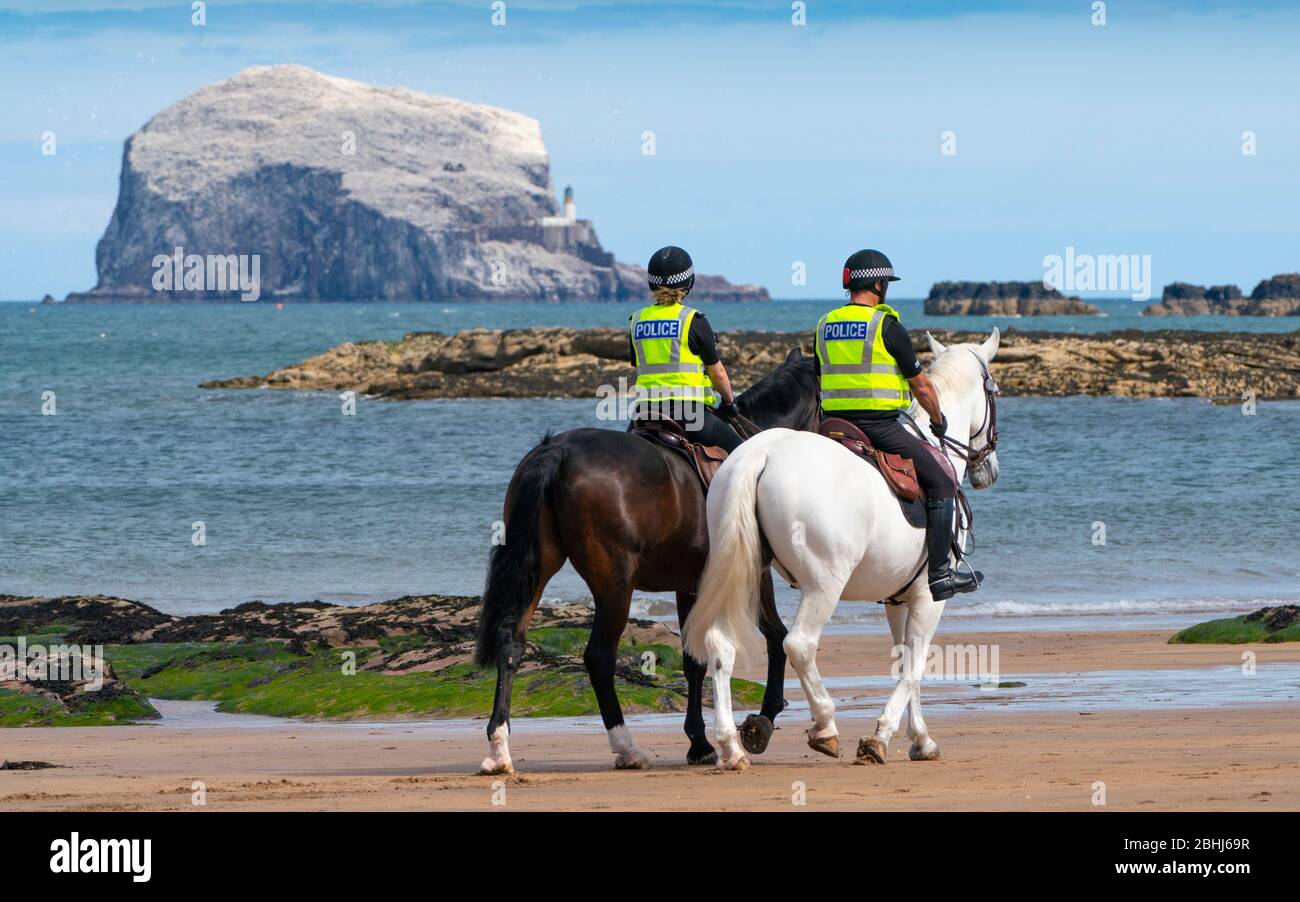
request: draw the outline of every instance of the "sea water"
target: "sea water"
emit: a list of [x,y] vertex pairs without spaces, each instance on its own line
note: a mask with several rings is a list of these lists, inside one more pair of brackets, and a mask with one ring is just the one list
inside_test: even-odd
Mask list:
[[[173,614],[212,611],[257,598],[270,602],[317,599],[352,604],[418,593],[478,593],[506,483],[517,461],[546,430],[624,425],[597,421],[594,390],[591,400],[358,400],[355,416],[345,416],[336,392],[200,390],[200,381],[271,371],[346,341],[399,338],[408,331],[540,325],[620,326],[631,305],[459,304],[276,305],[263,303],[186,306],[73,306],[0,303],[0,594],[104,593],[140,600]],[[1300,402],[1259,403],[1254,413],[1191,399],[1137,400],[1082,398],[1004,398],[999,405],[1001,479],[991,490],[970,493],[976,517],[974,563],[988,575],[981,592],[950,602],[944,619],[975,627],[1166,626],[1300,598],[1294,536],[1300,519],[1295,442],[1300,433]],[[1280,330],[1296,326],[1286,318],[1142,318],[1131,302],[1106,303],[1107,317],[924,317],[917,302],[900,302],[908,326],[988,330],[993,324],[1057,331],[1157,327]],[[828,301],[705,306],[717,329],[809,330]],[[844,603],[831,630],[882,630],[883,617],[875,604]],[[567,567],[546,590],[547,599],[583,599],[587,588]],[[670,596],[637,596],[637,612],[671,618]],[[781,586],[781,606],[788,615],[798,595]]]

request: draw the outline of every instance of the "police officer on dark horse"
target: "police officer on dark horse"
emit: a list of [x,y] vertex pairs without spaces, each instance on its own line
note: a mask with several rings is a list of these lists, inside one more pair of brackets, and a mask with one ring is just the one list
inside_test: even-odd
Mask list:
[[[709,548],[704,491],[694,467],[683,456],[643,437],[610,429],[582,428],[546,437],[521,460],[507,489],[504,507],[505,542],[492,549],[480,616],[476,659],[480,666],[497,666],[498,677],[493,711],[488,724],[489,754],[480,767],[483,774],[514,772],[508,746],[512,683],[526,649],[526,630],[546,584],[567,560],[585,581],[594,599],[594,623],[583,657],[618,768],[644,768],[649,761],[628,732],[615,690],[617,645],[626,624],[633,590],[676,593],[679,624],[689,615]],[[762,428],[814,429],[817,424],[817,384],[813,361],[794,351],[780,366],[734,400],[713,332],[701,313],[680,303],[695,281],[690,257],[672,246],[655,253],[647,272],[656,300],[630,317],[631,358],[638,371],[639,416],[673,418],[695,442],[735,448],[740,438],[723,419],[738,412]],[[756,753],[765,749],[775,717],[784,707],[785,629],[776,613],[770,573],[762,578],[762,628],[770,661],[761,712],[746,725],[746,748]],[[685,731],[690,741],[687,762],[712,765],[718,758],[707,738],[701,707],[706,664],[684,655],[687,695]],[[718,409],[706,408],[717,392]]]
[[[647,268],[654,303],[635,312],[629,319],[630,361],[637,371],[638,416],[647,419],[671,419],[691,434],[691,440],[720,447],[730,453],[742,440],[728,421],[737,413],[729,377],[718,352],[716,335],[702,312],[681,303],[694,286],[693,262],[686,250],[670,245],[654,253]],[[721,403],[716,409],[710,405],[720,397]]]

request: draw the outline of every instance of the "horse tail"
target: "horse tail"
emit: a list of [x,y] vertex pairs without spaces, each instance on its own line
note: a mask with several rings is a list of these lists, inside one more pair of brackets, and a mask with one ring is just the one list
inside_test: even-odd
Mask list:
[[738,660],[758,660],[762,652],[756,630],[760,609],[759,585],[764,567],[763,556],[764,541],[756,510],[758,481],[767,463],[767,449],[747,442],[741,445],[718,473],[709,491],[708,510],[710,549],[695,603],[682,629],[683,650],[698,661],[709,663],[709,647],[714,637],[736,646]]
[[537,589],[541,563],[541,518],[551,498],[551,490],[564,459],[564,450],[549,434],[521,460],[507,493],[513,493],[514,502],[505,525],[505,541],[492,547],[479,618],[475,658],[479,665],[485,667],[495,664],[499,650],[501,630],[505,627],[514,627],[525,614]]

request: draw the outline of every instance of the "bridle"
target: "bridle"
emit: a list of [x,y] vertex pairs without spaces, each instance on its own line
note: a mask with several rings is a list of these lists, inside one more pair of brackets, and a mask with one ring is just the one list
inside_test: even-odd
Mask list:
[[975,357],[981,368],[985,398],[985,411],[983,420],[975,435],[986,434],[986,442],[980,449],[974,449],[972,445],[950,437],[946,433],[939,437],[940,446],[967,462],[968,467],[973,468],[983,464],[996,450],[998,441],[996,399],[999,389],[983,359],[971,349],[965,348]]
[[[985,399],[985,412],[981,425],[972,438],[977,437],[982,433],[986,435],[986,444],[978,450],[966,443],[949,437],[945,434],[938,437],[939,447],[965,461],[970,469],[985,462],[996,450],[998,440],[996,406],[996,397],[1000,392],[983,358],[968,348],[979,364],[982,374]],[[963,489],[959,483],[955,488],[958,508],[958,524],[973,535],[973,514]],[[897,605],[905,602],[897,597],[920,576],[927,566],[927,559],[923,556],[919,568],[911,579],[899,591],[879,602],[888,605]],[[902,411],[903,416],[921,441],[927,441],[921,428],[908,412]],[[966,552],[955,533],[952,546],[955,557],[959,565],[965,558]]]

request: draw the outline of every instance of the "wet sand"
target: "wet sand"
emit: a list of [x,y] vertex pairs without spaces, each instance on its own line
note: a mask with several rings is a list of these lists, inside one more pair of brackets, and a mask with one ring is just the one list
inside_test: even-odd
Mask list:
[[[852,766],[856,739],[874,729],[871,717],[847,716],[839,720],[845,757],[838,762],[813,752],[803,743],[804,713],[787,712],[769,748],[747,773],[728,773],[684,764],[685,736],[660,720],[634,729],[653,766],[647,772],[614,772],[603,730],[518,725],[511,746],[520,775],[504,778],[474,776],[486,744],[478,729],[440,730],[417,724],[332,725],[274,722],[264,726],[44,728],[0,730],[4,759],[50,761],[60,769],[0,772],[0,810],[193,809],[193,781],[206,784],[206,810],[742,810],[1093,810],[1098,781],[1105,784],[1105,808],[1147,810],[1300,810],[1300,704],[1252,704],[1145,711],[1017,711],[1014,703],[997,712],[961,710],[949,704],[926,708],[928,724],[944,755],[935,762],[909,762],[906,735],[895,736],[886,766]],[[953,634],[945,641],[964,644],[998,642],[1003,672],[1075,672],[1240,665],[1243,650],[1255,651],[1259,664],[1300,661],[1300,646],[1167,646],[1167,633]],[[886,673],[888,641],[881,637],[827,638],[820,658],[826,675]],[[794,805],[802,784],[806,805]]]
[[[1005,674],[1017,673],[1119,670],[1140,670],[1243,665],[1243,652],[1252,652],[1258,665],[1270,662],[1300,662],[1300,643],[1253,643],[1246,645],[1168,644],[1169,637],[1177,630],[1022,632],[946,632],[941,629],[934,639],[937,645],[984,645],[998,648],[1000,671]],[[823,676],[889,674],[892,639],[887,635],[851,636],[822,636],[817,663]]]

